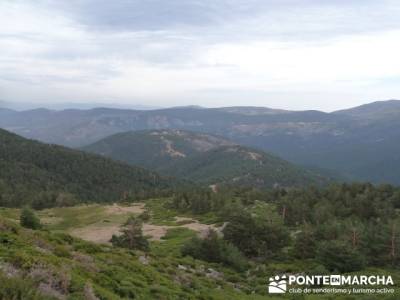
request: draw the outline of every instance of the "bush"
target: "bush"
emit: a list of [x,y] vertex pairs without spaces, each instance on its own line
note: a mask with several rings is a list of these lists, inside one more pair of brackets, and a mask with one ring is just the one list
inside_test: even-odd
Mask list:
[[53,252],[56,256],[60,257],[69,258],[71,257],[71,255],[67,248],[63,246],[59,245],[55,247]]
[[148,210],[145,210],[143,213],[138,216],[138,218],[142,220],[144,222],[148,222],[150,220],[151,216]]
[[13,278],[9,278],[0,274],[0,280],[1,284],[0,293],[0,299],[16,299],[21,300],[25,299],[38,300],[53,299],[44,295],[40,294],[30,281],[25,280],[27,279]]
[[197,237],[192,238],[189,242],[184,245],[181,250],[182,255],[188,255],[193,257],[199,259],[210,262],[222,263],[235,269],[239,271],[245,270],[247,266],[247,262],[242,254],[235,246],[219,237],[215,231],[210,230],[208,236],[203,240]]
[[20,217],[20,223],[23,227],[32,229],[36,230],[41,228],[40,220],[39,219],[35,214],[32,209],[26,207],[22,209]]

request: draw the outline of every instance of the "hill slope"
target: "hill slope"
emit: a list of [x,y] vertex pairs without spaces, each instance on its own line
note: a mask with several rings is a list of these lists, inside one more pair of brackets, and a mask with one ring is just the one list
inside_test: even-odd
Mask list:
[[53,206],[57,204],[68,204],[79,201],[86,201],[107,202],[119,200],[123,197],[142,197],[155,194],[161,190],[169,187],[173,184],[169,179],[165,179],[156,174],[138,167],[134,167],[95,155],[69,149],[59,146],[43,144],[39,142],[28,140],[0,129],[0,206],[19,206],[29,202],[37,207]]
[[322,184],[329,181],[317,173],[303,169],[262,151],[236,145],[232,142],[223,138],[207,134],[176,130],[152,130],[122,133],[111,136],[82,149],[123,161],[155,170],[163,174],[187,179],[206,184],[227,183],[264,187],[271,187],[275,185],[286,186],[295,186],[313,184]]
[[[179,254],[181,245],[195,235],[189,230],[171,230],[168,236],[164,238],[162,242],[152,242],[152,252],[147,254],[139,251],[127,250],[106,245],[98,245],[74,238],[64,233],[54,233],[50,231],[34,231],[25,229],[0,216],[0,258],[0,299],[47,300],[74,299],[78,300],[99,299],[113,300],[136,299],[212,299],[261,300],[266,297],[262,295],[249,295],[245,292],[250,288],[255,289],[254,284],[242,280],[245,287],[239,291],[229,279],[221,278],[216,279],[210,276],[210,270],[219,275],[226,270],[228,274],[234,274],[241,279],[240,274],[218,265],[183,257]],[[189,272],[193,268],[194,273]]]

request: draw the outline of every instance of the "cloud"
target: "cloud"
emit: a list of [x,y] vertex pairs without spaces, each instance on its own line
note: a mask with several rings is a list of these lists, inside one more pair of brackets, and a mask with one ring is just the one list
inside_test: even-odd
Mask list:
[[[5,1],[0,2],[0,98],[13,101],[114,101],[125,102],[136,101],[157,106],[195,104],[218,106],[250,104],[302,109],[312,106],[324,109],[334,109],[350,102],[355,104],[376,97],[400,97],[398,80],[400,71],[397,55],[400,49],[400,4],[396,1],[304,1],[281,0],[277,1],[255,0],[169,0],[126,1],[86,0],[54,1],[49,0],[27,1]],[[325,93],[325,99],[337,99],[332,105],[321,100]]]

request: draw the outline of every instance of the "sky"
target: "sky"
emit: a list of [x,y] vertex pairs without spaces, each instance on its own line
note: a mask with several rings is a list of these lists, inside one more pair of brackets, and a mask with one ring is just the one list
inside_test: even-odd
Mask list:
[[16,103],[38,103],[42,104],[75,103],[91,104],[100,103],[123,106],[140,105],[155,107],[194,105],[209,107],[236,106],[261,106],[296,110],[313,109],[328,111],[350,107],[377,100],[400,99],[400,0],[378,0],[208,0],[71,0],[65,1],[53,0],[0,0],[0,101]]

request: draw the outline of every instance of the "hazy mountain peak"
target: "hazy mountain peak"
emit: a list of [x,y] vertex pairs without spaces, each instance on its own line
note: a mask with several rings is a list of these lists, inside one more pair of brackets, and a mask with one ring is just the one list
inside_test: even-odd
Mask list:
[[275,109],[264,107],[244,106],[237,106],[233,107],[226,107],[216,108],[215,110],[226,112],[239,114],[251,116],[262,115],[272,115],[277,114],[290,113],[291,111],[279,109]]
[[400,100],[391,99],[393,100],[387,100],[377,101],[352,108],[343,110],[335,111],[334,114],[342,114],[351,116],[356,117],[365,117],[374,118],[381,117],[395,113],[400,113]]

